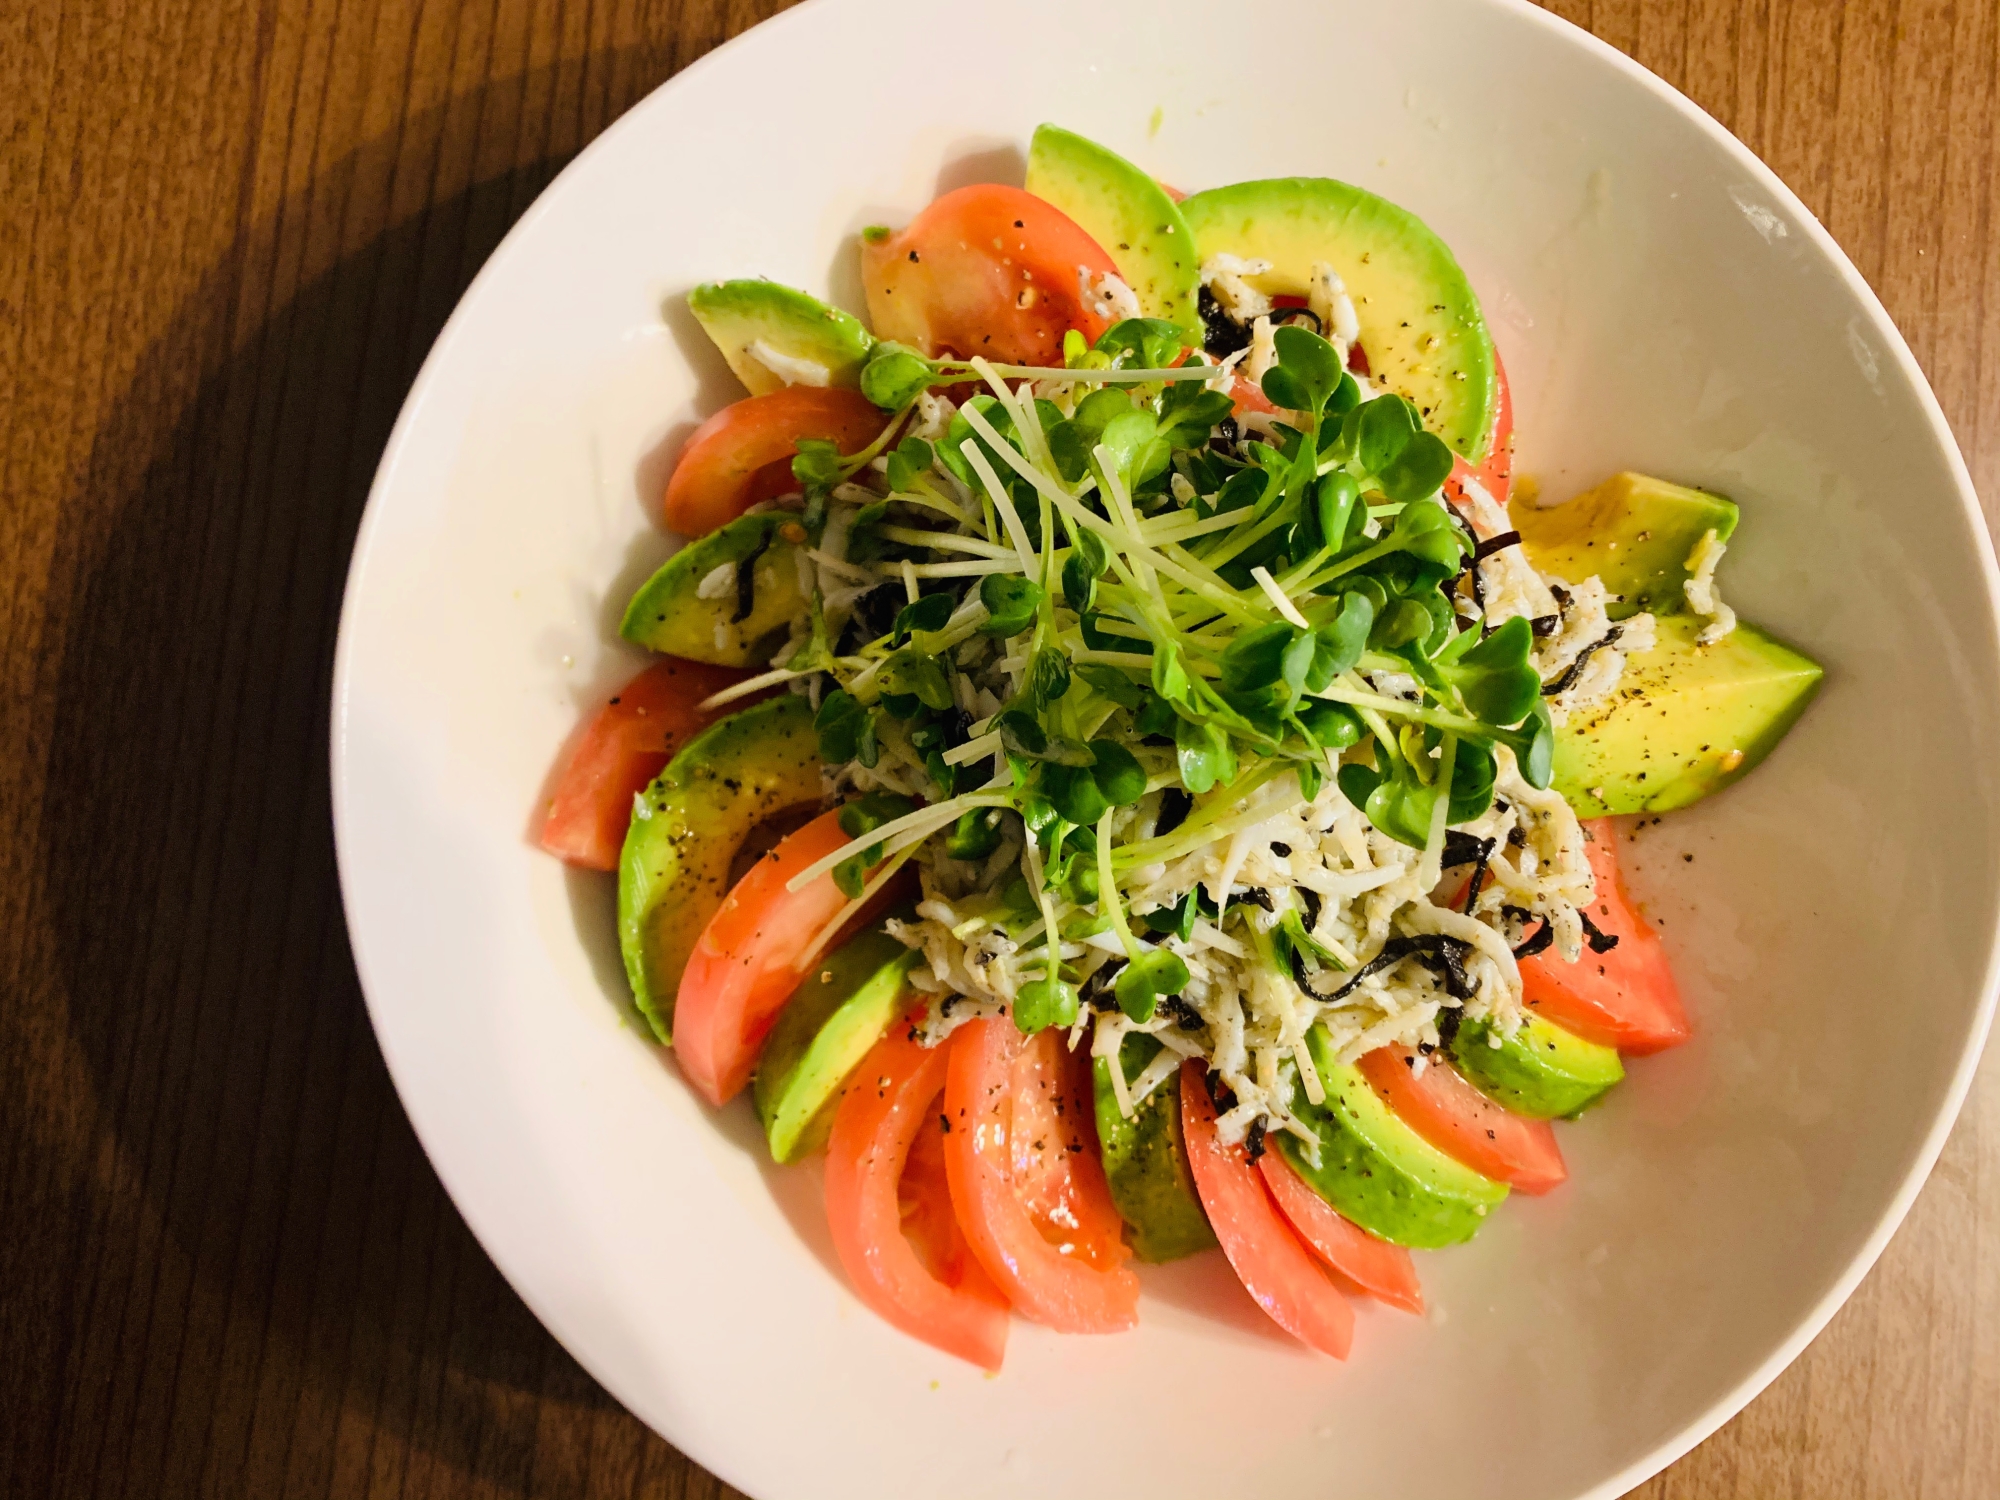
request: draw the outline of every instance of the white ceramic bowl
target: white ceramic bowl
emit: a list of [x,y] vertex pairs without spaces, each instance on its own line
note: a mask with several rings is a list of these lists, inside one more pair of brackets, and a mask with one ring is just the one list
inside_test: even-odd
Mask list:
[[[1930,392],[1875,298],[1805,209],[1745,149],[1659,81],[1570,26],[1511,0],[1220,4],[1181,0],[1034,0],[979,7],[922,0],[815,0],[698,63],[624,118],[559,178],[491,259],[430,356],[383,460],[350,576],[335,685],[334,802],[351,935],[382,1047],[419,1134],[463,1214],[522,1296],[595,1377],[676,1445],[759,1500],[1115,1496],[1612,1496],[1674,1458],[1745,1403],[1821,1326],[1880,1251],[1937,1152],[1967,1084],[1992,1005],[2000,845],[1995,574],[1966,473]],[[1514,1199],[1471,1246],[1421,1257],[1432,1319],[1366,1309],[1347,1365],[1304,1354],[1263,1322],[1216,1255],[1149,1274],[1140,1330],[1116,1339],[1057,1338],[1017,1321],[1004,1375],[991,1380],[903,1337],[857,1305],[832,1263],[813,1170],[770,1168],[745,1103],[711,1116],[631,1023],[613,941],[609,879],[566,874],[526,837],[546,773],[581,711],[636,664],[612,629],[627,592],[670,548],[648,519],[671,455],[691,424],[738,392],[677,301],[699,279],[762,273],[858,304],[853,231],[913,214],[942,186],[1014,173],[1033,125],[1048,118],[1101,139],[1184,189],[1289,172],[1347,177],[1417,210],[1454,246],[1481,292],[1515,382],[1522,467],[1559,496],[1627,465],[1731,493],[1745,514],[1723,578],[1737,607],[1828,663],[1826,691],[1787,743],[1742,787],[1645,831],[1636,882],[1664,926],[1699,1031],[1563,1136],[1574,1180],[1546,1200]]]

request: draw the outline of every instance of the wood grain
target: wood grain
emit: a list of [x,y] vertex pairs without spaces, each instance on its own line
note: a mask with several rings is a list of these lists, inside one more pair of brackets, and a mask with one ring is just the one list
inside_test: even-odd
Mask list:
[[[329,655],[347,554],[375,460],[421,358],[474,270],[562,163],[660,80],[777,7],[767,0],[16,0],[0,9],[0,498],[0,1269],[0,1493],[9,1496],[707,1496],[729,1493],[624,1414],[548,1337],[496,1274],[443,1195],[398,1107],[362,1010],[334,887],[324,752]],[[1564,0],[1555,6],[1686,90],[1774,165],[1852,253],[1929,371],[1991,508],[2000,492],[2000,235],[1995,234],[2000,3],[1933,0]],[[1989,1065],[1932,1182],[1879,1268],[1809,1353],[1732,1425],[1639,1493],[1652,1497],[1981,1497],[2000,1493],[2000,1068]]]

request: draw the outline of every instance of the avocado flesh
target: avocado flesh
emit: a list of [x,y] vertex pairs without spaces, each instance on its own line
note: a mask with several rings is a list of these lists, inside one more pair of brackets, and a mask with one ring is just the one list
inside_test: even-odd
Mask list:
[[1691,575],[1686,561],[1708,531],[1715,531],[1719,542],[1727,542],[1736,527],[1739,507],[1727,498],[1627,471],[1562,504],[1545,508],[1513,500],[1508,513],[1536,570],[1576,584],[1598,575],[1609,592],[1622,598],[1606,610],[1615,621],[1645,610],[1660,615],[1684,613],[1688,608],[1683,585]]
[[1330,178],[1284,178],[1243,183],[1195,194],[1180,205],[1202,262],[1221,252],[1270,262],[1273,270],[1250,280],[1267,294],[1306,295],[1312,264],[1324,261],[1341,277],[1355,306],[1363,350],[1373,377],[1413,402],[1428,427],[1471,463],[1480,463],[1490,443],[1498,398],[1495,351],[1476,296],[1448,247],[1415,215],[1363,189]]
[[[1130,1120],[1121,1115],[1105,1058],[1093,1059],[1095,1119],[1105,1174],[1116,1207],[1127,1225],[1129,1242],[1139,1259],[1158,1264],[1211,1248],[1218,1244],[1199,1200],[1186,1155],[1180,1115],[1180,1073],[1178,1068],[1136,1105]],[[1121,1043],[1120,1060],[1127,1082],[1137,1077],[1159,1052],[1161,1044],[1145,1034],[1131,1033]]]
[[1515,1114],[1542,1120],[1574,1116],[1596,1101],[1625,1075],[1617,1050],[1588,1041],[1532,1014],[1507,1038],[1482,1021],[1468,1019],[1460,1024],[1449,1051],[1456,1068],[1482,1093]]
[[[763,279],[743,279],[700,285],[687,295],[688,307],[752,395],[765,395],[795,382],[850,387],[858,385],[860,372],[874,340],[858,319],[803,292]],[[824,378],[799,382],[787,379],[758,358],[758,344],[784,359],[806,361],[824,372]]]
[[787,1003],[760,1053],[754,1085],[754,1100],[774,1159],[783,1164],[821,1149],[831,1129],[834,1104],[846,1079],[901,1015],[907,995],[906,977],[919,955],[879,929],[863,933],[826,958]]
[[1323,1027],[1312,1028],[1308,1045],[1326,1097],[1323,1105],[1313,1105],[1301,1090],[1292,1101],[1295,1115],[1317,1133],[1320,1164],[1309,1161],[1304,1144],[1288,1131],[1274,1137],[1302,1178],[1340,1214],[1380,1238],[1412,1248],[1436,1248],[1469,1240],[1483,1223],[1487,1212],[1507,1197],[1508,1187],[1472,1170],[1437,1149],[1396,1116],[1354,1065],[1339,1063]]
[[1031,143],[1025,179],[1026,190],[1059,210],[1090,235],[1111,258],[1121,278],[1134,291],[1143,315],[1179,324],[1199,342],[1202,325],[1197,310],[1199,271],[1194,239],[1180,209],[1153,178],[1106,148],[1052,124],[1038,126]]
[[1654,648],[1627,657],[1615,694],[1595,707],[1573,714],[1556,735],[1552,784],[1582,817],[1665,811],[1685,806],[1742,778],[1769,753],[1808,706],[1824,675],[1818,664],[1741,621],[1720,642],[1704,647],[1696,640],[1705,622],[1692,614],[1659,618]]
[[[779,536],[780,528],[796,520],[785,512],[768,512],[741,517],[676,552],[634,595],[621,622],[620,634],[636,645],[691,660],[736,667],[764,664],[782,632],[808,608],[800,586],[796,547]],[[735,619],[742,602],[739,587],[733,584],[714,598],[701,598],[700,585],[720,565],[752,559],[753,590],[749,614]]]
[[618,927],[621,950],[636,1005],[662,1043],[670,1043],[675,995],[695,943],[728,892],[730,862],[753,829],[782,810],[822,800],[821,770],[810,706],[803,697],[788,695],[763,702],[714,724],[685,745],[640,798],[621,853],[618,874]]

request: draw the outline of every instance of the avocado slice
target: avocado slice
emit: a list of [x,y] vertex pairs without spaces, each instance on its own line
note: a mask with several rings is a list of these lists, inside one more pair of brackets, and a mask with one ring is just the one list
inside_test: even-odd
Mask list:
[[[1180,1073],[1178,1068],[1136,1105],[1130,1120],[1121,1115],[1104,1058],[1093,1059],[1095,1119],[1105,1174],[1116,1207],[1127,1224],[1129,1242],[1139,1259],[1158,1264],[1214,1247],[1218,1244],[1199,1200],[1186,1155],[1180,1115]],[[1161,1044],[1143,1033],[1129,1033],[1120,1046],[1120,1061],[1126,1079],[1135,1078],[1158,1054]]]
[[1144,316],[1177,323],[1198,340],[1202,326],[1197,309],[1199,267],[1194,238],[1180,209],[1152,177],[1108,149],[1047,122],[1038,127],[1031,141],[1024,188],[1070,217],[1104,249],[1135,294]]
[[662,1043],[670,1043],[676,989],[697,940],[727,893],[731,860],[754,828],[782,810],[822,800],[821,769],[811,707],[803,697],[789,694],[760,703],[717,722],[686,744],[640,797],[621,854],[618,872],[618,926],[621,948],[635,1003]]
[[920,955],[879,929],[863,933],[831,954],[788,1001],[760,1054],[754,1084],[755,1103],[774,1159],[782,1164],[822,1149],[832,1125],[833,1106],[844,1081],[901,1015],[909,994],[905,977]]
[[[785,512],[767,512],[738,518],[676,552],[637,592],[629,603],[620,626],[621,636],[639,646],[691,660],[730,666],[762,665],[794,619],[806,613],[808,599],[800,584],[797,546],[781,534],[788,527],[803,540],[796,518]],[[732,563],[739,567],[735,581],[712,598],[701,597],[702,584],[717,567]],[[747,562],[751,584],[747,599],[742,570]]]
[[1755,627],[1740,622],[1722,641],[1703,647],[1697,639],[1705,621],[1686,614],[1659,618],[1654,647],[1628,657],[1615,694],[1595,707],[1572,715],[1555,737],[1553,784],[1581,817],[1665,811],[1687,805],[1741,778],[1766,756],[1802,714],[1819,687],[1823,668]]
[[1686,561],[1708,531],[1716,531],[1718,542],[1728,542],[1738,522],[1738,506],[1725,497],[1625,471],[1565,503],[1544,508],[1513,499],[1508,512],[1531,563],[1539,571],[1576,584],[1598,575],[1609,592],[1622,598],[1606,610],[1614,621],[1645,610],[1661,616],[1688,610],[1683,584],[1691,576]]
[[1342,278],[1355,305],[1362,347],[1373,376],[1414,403],[1429,428],[1474,465],[1482,461],[1491,440],[1498,399],[1495,352],[1477,297],[1448,247],[1417,216],[1361,188],[1329,178],[1287,178],[1247,182],[1197,193],[1180,204],[1202,262],[1222,252],[1270,262],[1273,270],[1252,280],[1267,294],[1306,295],[1312,264],[1326,261]]
[[1477,1089],[1511,1112],[1539,1120],[1576,1116],[1623,1078],[1624,1072],[1617,1049],[1585,1040],[1540,1017],[1529,1014],[1510,1037],[1505,1037],[1483,1020],[1462,1021],[1448,1049],[1455,1066]]
[[[687,295],[688,307],[752,395],[765,395],[794,383],[854,387],[874,340],[858,319],[801,291],[762,279],[740,279],[700,285]],[[774,363],[803,362],[790,380],[759,355],[775,356]]]
[[1487,1212],[1507,1197],[1508,1187],[1475,1171],[1435,1148],[1395,1114],[1354,1065],[1339,1063],[1324,1027],[1314,1026],[1307,1042],[1326,1097],[1324,1105],[1313,1105],[1302,1093],[1293,1099],[1294,1114],[1318,1134],[1320,1161],[1314,1166],[1296,1135],[1281,1132],[1277,1142],[1303,1179],[1343,1216],[1384,1240],[1414,1248],[1436,1248],[1469,1240],[1478,1230]]

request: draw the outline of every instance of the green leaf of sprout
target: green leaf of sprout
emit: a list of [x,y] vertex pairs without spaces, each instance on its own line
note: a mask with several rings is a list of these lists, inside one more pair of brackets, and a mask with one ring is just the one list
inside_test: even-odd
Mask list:
[[1229,737],[1213,724],[1178,717],[1175,726],[1176,760],[1183,785],[1190,794],[1200,795],[1234,778],[1236,761]]
[[915,401],[919,393],[938,379],[937,367],[915,350],[901,344],[885,341],[874,345],[862,370],[859,383],[862,395],[881,410],[898,412]]
[[1147,700],[1148,694],[1119,668],[1095,664],[1085,664],[1076,668],[1077,675],[1091,688],[1121,707],[1137,711]]
[[1279,681],[1283,673],[1285,654],[1295,634],[1295,627],[1284,621],[1275,621],[1238,634],[1225,649],[1221,658],[1222,684],[1233,692],[1251,692]]
[[974,808],[961,814],[953,824],[946,838],[946,853],[951,858],[966,861],[982,860],[990,856],[999,846],[1002,836],[1003,813],[1000,808]]
[[1531,624],[1525,617],[1515,616],[1454,660],[1434,669],[1459,695],[1469,713],[1487,723],[1505,728],[1520,724],[1540,703],[1540,678],[1530,659],[1533,640]]
[[889,658],[879,675],[885,691],[913,696],[926,707],[943,711],[955,706],[944,668],[936,658],[911,648],[903,648]]
[[898,642],[905,641],[917,631],[932,632],[944,629],[956,606],[956,599],[948,593],[935,593],[921,596],[900,610],[894,622],[893,635]]
[[1096,350],[1111,356],[1115,367],[1148,370],[1170,368],[1186,346],[1184,331],[1176,324],[1159,319],[1135,318],[1120,321],[1107,328],[1094,345]]
[[1185,962],[1178,956],[1163,948],[1151,948],[1125,966],[1114,983],[1114,995],[1121,1010],[1132,1020],[1140,1022],[1150,1020],[1161,998],[1178,994],[1188,985],[1190,976]]
[[908,492],[914,488],[919,478],[934,466],[936,456],[931,444],[919,437],[905,437],[887,456],[887,477],[891,491]]
[[1415,501],[1436,495],[1454,467],[1454,454],[1440,439],[1428,431],[1419,431],[1412,436],[1394,460],[1377,474],[1385,494],[1395,501]]
[[1052,1027],[1066,1028],[1075,1022],[1079,1009],[1079,997],[1074,987],[1052,974],[1018,986],[1013,1009],[1015,1023],[1022,1034],[1031,1035]]
[[992,573],[982,578],[980,597],[988,612],[988,618],[978,626],[979,632],[988,636],[1009,637],[1031,628],[1046,594],[1040,585],[1018,574]]
[[[877,790],[843,806],[837,820],[841,830],[851,838],[859,838],[886,824],[915,810],[915,803],[906,797]],[[837,888],[851,900],[861,896],[867,870],[881,861],[885,846],[878,842],[835,866],[833,875]]]
[[795,440],[796,455],[790,464],[793,477],[803,487],[829,489],[840,482],[840,456],[836,444],[829,440],[809,437]]
[[1137,760],[1125,746],[1110,738],[1100,737],[1091,741],[1089,747],[1094,757],[1093,776],[1104,796],[1114,806],[1130,805],[1139,801],[1146,791],[1147,776]]
[[1357,459],[1367,473],[1379,476],[1395,462],[1419,429],[1414,410],[1401,396],[1387,395],[1355,408],[1354,418],[1358,423],[1358,436],[1354,446]]
[[1455,753],[1447,819],[1450,824],[1461,824],[1480,817],[1492,805],[1497,769],[1495,756],[1491,742],[1476,738],[1460,738]]

